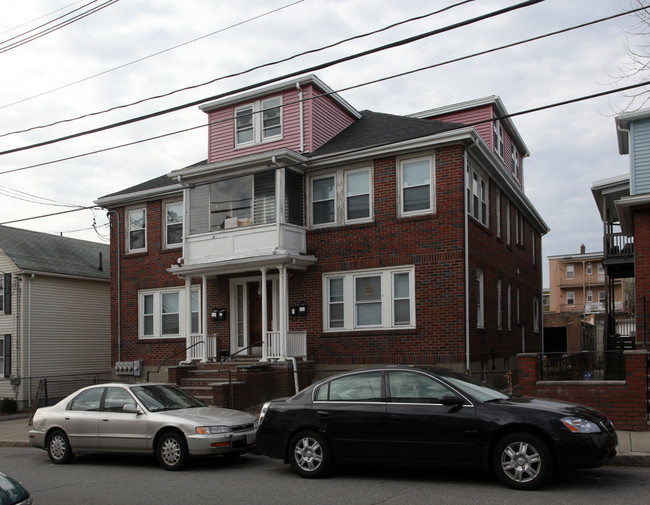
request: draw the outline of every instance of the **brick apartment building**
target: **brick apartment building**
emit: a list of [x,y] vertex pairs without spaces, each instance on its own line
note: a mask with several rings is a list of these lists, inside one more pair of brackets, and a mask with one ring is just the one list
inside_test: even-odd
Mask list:
[[524,193],[524,159],[529,153],[514,125],[499,98],[495,96],[405,116],[356,110],[314,75],[202,105],[209,121],[208,159],[96,200],[111,215],[112,333],[113,362],[139,360],[150,370],[171,354],[170,365],[182,360],[201,362],[236,352],[264,361],[305,358],[319,365],[359,365],[379,363],[438,363],[465,369],[503,369],[514,366],[516,353],[541,351],[542,273],[541,238],[549,229]]

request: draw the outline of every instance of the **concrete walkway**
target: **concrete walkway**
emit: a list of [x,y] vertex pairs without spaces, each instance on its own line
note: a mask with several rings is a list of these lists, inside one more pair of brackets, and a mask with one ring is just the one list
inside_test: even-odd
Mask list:
[[[621,431],[617,431],[619,439],[618,454],[610,464],[620,466],[637,466],[650,467],[650,431],[643,432]],[[30,447],[31,445],[28,439],[28,432],[31,428],[28,425],[28,416],[21,415],[19,416],[6,416],[0,417],[0,447]]]

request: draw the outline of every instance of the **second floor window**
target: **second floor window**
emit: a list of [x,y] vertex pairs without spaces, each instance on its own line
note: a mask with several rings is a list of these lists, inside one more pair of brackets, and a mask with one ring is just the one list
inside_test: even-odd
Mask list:
[[434,193],[434,176],[433,161],[432,157],[425,157],[413,159],[402,160],[399,165],[399,170],[400,174],[399,181],[400,186],[401,216],[430,213],[435,211]]
[[574,265],[572,264],[567,264],[566,267],[566,277],[569,278],[573,278],[574,276]]
[[236,108],[234,113],[235,119],[235,147],[257,144],[282,138],[282,97],[274,97],[269,99],[259,101]]
[[166,232],[165,237],[167,247],[177,246],[182,244],[183,228],[183,201],[178,201],[180,202],[167,203],[165,207],[166,208],[165,217],[166,215],[165,230]]
[[249,175],[243,176],[212,183],[210,187],[210,230],[233,228],[255,224],[266,224],[275,222],[276,214],[275,189],[275,171],[267,171]]
[[[489,209],[488,202],[488,180],[477,170],[470,167],[469,172],[470,181],[468,181],[470,188],[470,200],[468,203],[468,211],[471,216],[485,226],[488,226],[488,213]],[[496,208],[500,211],[500,205]],[[499,226],[498,234],[500,235],[500,228]]]
[[[366,168],[344,170],[340,169],[336,172],[313,177],[310,182],[311,214],[311,222],[313,226],[345,224],[372,220],[372,169]],[[336,190],[342,186],[343,190]]]
[[131,252],[145,251],[147,246],[146,241],[146,208],[139,208],[137,209],[132,209],[128,211],[128,251]]
[[566,304],[571,306],[575,305],[575,293],[572,291],[567,291],[566,296]]

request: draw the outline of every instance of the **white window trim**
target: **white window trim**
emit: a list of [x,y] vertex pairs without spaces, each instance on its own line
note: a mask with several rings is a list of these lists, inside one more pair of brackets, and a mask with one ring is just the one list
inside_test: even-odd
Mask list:
[[[346,167],[342,167],[337,170],[311,176],[308,181],[309,187],[309,197],[308,208],[309,222],[312,229],[320,228],[370,222],[374,220],[374,171],[372,166],[363,165],[365,166]],[[364,171],[368,171],[369,183],[369,213],[368,217],[355,219],[347,219],[347,174]],[[313,184],[315,180],[331,178],[334,177],[334,194],[332,199],[334,202],[334,214],[333,221],[315,224],[313,206],[315,202],[313,191]]]
[[[470,164],[468,187],[469,191],[470,199],[468,203],[468,214],[484,226],[489,227],[490,200],[489,191],[489,179],[479,170]],[[498,224],[497,236],[500,236],[500,226],[499,219],[497,216]],[[497,210],[500,211],[500,205],[497,203]],[[476,188],[474,182],[474,181],[476,181]]]
[[511,245],[511,205],[509,200],[507,200],[506,203],[506,243],[507,245]]
[[[328,273],[323,275],[323,307],[327,307],[323,312],[323,330],[329,333],[353,331],[359,331],[401,329],[416,328],[415,313],[415,266],[393,268],[361,270]],[[378,275],[381,279],[381,306],[382,320],[380,325],[360,326],[356,323],[355,281],[358,277],[372,277]],[[410,324],[395,324],[394,304],[395,300],[393,280],[396,273],[409,273]],[[329,317],[329,280],[335,278],[343,278],[343,296],[346,301],[352,300],[352,303],[344,303],[344,322],[343,327],[330,328]]]
[[587,262],[586,265],[586,275],[592,275],[593,273],[593,271],[592,262]]
[[512,331],[512,284],[508,281],[507,288],[507,327],[508,331]]
[[566,264],[565,270],[565,274],[567,278],[574,278],[575,276],[575,269],[574,264]]
[[[164,209],[162,218],[162,222],[165,248],[170,249],[182,247],[183,240],[182,239],[184,232],[184,216],[185,210],[183,200],[175,200],[171,201],[167,201],[162,204]],[[169,225],[167,218],[168,214],[167,207],[175,204],[181,204],[182,215],[181,216],[181,241],[176,243],[169,243],[168,227]]]
[[2,272],[0,272],[0,314],[4,314],[4,310],[5,302],[4,298],[5,294],[4,289],[4,276]]
[[[187,318],[187,290],[183,287],[174,287],[176,288],[153,289],[142,290],[138,292],[138,338],[142,340],[153,340],[171,338],[186,338]],[[162,297],[163,293],[178,293],[179,297],[179,334],[162,334]],[[144,297],[147,295],[153,295],[153,314],[154,318],[153,335],[144,335]],[[201,310],[201,295],[199,286],[191,287],[192,292],[199,292],[199,301],[198,305],[199,315],[199,326],[197,335],[201,334],[202,321]]]
[[498,238],[502,237],[501,236],[501,191],[497,187],[496,192],[496,233]]
[[512,172],[515,179],[518,181],[520,168],[519,154],[517,148],[512,143],[511,148],[512,168]]
[[[566,304],[569,306],[575,306],[575,292],[573,291],[567,291],[566,294]],[[569,303],[570,298],[572,301],[572,303]]]
[[[145,252],[147,251],[148,243],[147,237],[148,233],[147,226],[147,210],[146,206],[142,206],[138,207],[134,207],[126,209],[126,217],[125,221],[126,233],[126,238],[125,243],[127,253],[134,253]],[[130,225],[131,221],[130,217],[132,212],[139,212],[144,210],[144,221],[145,221],[143,229],[144,231],[144,247],[140,248],[131,249],[130,245],[131,243],[130,237],[131,231]]]
[[[436,210],[436,201],[435,197],[436,193],[435,162],[433,155],[427,155],[408,158],[404,158],[398,159],[397,166],[397,181],[398,193],[397,197],[398,205],[398,213],[399,217],[405,217],[431,214],[435,214]],[[419,162],[417,161],[427,160],[429,163],[430,174],[429,193],[429,208],[412,211],[404,212],[403,183],[403,168],[405,163]]]
[[495,119],[493,122],[493,140],[494,144],[493,148],[495,152],[496,152],[500,159],[504,160],[505,143],[503,127],[499,120]]
[[588,303],[593,303],[593,291],[594,290],[588,289],[586,293],[586,299]]
[[0,379],[1,379],[10,374],[11,371],[7,371],[10,373],[6,373],[5,369],[6,365],[5,340],[4,334],[0,334]]
[[533,331],[535,332],[539,332],[540,330],[540,304],[539,299],[536,295],[533,299]]
[[[282,95],[278,95],[253,102],[237,106],[234,110],[233,117],[234,117],[233,124],[234,142],[235,148],[244,148],[268,142],[273,142],[282,139],[284,134],[283,111],[284,104]],[[263,130],[263,116],[265,104],[271,101],[280,99],[279,109],[280,111],[280,134],[265,137]],[[245,142],[238,142],[237,117],[237,112],[251,108],[251,118],[253,134],[253,139]]]

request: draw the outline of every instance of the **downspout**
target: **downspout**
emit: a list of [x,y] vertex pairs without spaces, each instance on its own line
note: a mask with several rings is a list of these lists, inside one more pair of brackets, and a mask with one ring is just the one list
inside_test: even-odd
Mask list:
[[[28,291],[27,295],[28,297],[27,301],[28,305],[27,312],[27,334],[28,356],[28,372],[27,376],[30,377],[32,376],[31,365],[32,365],[31,356],[31,323],[32,319],[31,315],[32,303],[32,281],[36,275],[32,274],[28,281]],[[30,386],[29,396],[30,400],[32,398],[31,383],[31,379],[29,382]]]
[[304,153],[304,103],[303,99],[304,93],[299,82],[296,82],[296,87],[299,92],[299,110],[300,132],[300,146],[299,153]]
[[463,189],[464,209],[464,258],[465,266],[464,270],[465,278],[464,292],[465,304],[465,334],[466,360],[465,364],[467,373],[471,370],[470,362],[470,331],[469,308],[469,248],[468,225],[468,217],[469,203],[467,195],[468,193],[467,189],[470,183],[468,179],[468,156],[469,148],[476,146],[479,143],[477,138],[473,144],[464,150],[464,171],[463,178],[465,182]]
[[[106,213],[109,214],[114,213],[116,217],[117,223],[117,298],[117,329],[118,351],[117,361],[121,361],[121,265],[120,260],[121,256],[120,239],[121,229],[119,212],[111,210]],[[112,270],[111,275],[112,277]]]

